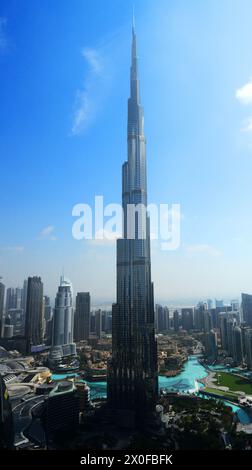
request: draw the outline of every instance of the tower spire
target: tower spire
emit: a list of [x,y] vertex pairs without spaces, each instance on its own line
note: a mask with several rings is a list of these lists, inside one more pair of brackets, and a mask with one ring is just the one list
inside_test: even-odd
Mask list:
[[134,35],[135,32],[135,8],[133,3],[132,8],[132,31]]
[[135,20],[134,7],[133,5],[132,20],[132,38],[131,59],[131,76],[130,80],[131,90],[131,98],[135,100],[138,103],[140,99],[139,93],[138,72],[138,67],[137,46],[136,36],[135,25]]

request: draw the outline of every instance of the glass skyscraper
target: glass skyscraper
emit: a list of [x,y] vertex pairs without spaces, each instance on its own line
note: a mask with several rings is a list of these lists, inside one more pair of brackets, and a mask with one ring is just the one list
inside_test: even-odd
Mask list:
[[61,275],[60,283],[56,297],[55,302],[55,306],[53,318],[53,346],[65,345],[73,343],[73,319],[72,290],[71,282],[67,280]]
[[157,351],[154,327],[154,312],[153,285],[151,281],[150,238],[150,230],[149,217],[146,212],[147,202],[146,163],[146,144],[144,132],[144,115],[140,100],[138,72],[138,64],[135,28],[133,24],[132,35],[132,51],[130,79],[130,97],[128,101],[128,158],[122,168],[122,203],[124,212],[123,223],[123,237],[117,240],[117,302],[113,306],[112,333],[112,358],[108,367],[108,401],[111,407],[117,409],[131,410],[139,414],[153,410],[156,402],[158,386],[157,381]]
[[252,327],[252,295],[248,294],[242,293],[242,310],[243,322],[245,322],[248,326]]
[[90,333],[90,292],[78,292],[76,298],[76,308],[74,322],[74,337],[75,341],[88,340]]
[[30,353],[34,347],[41,345],[43,342],[43,284],[40,277],[35,276],[28,278],[27,291],[26,311],[25,324],[25,329],[26,345],[27,353]]

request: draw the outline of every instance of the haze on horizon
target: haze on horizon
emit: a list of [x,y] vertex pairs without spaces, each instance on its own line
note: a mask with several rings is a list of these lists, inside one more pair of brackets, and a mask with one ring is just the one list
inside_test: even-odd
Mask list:
[[[0,273],[6,286],[18,287],[29,274],[42,276],[46,293],[54,299],[62,270],[73,283],[74,291],[90,291],[92,302],[114,301],[116,284],[115,269],[116,242],[77,241],[72,238],[72,208],[77,203],[93,204],[95,195],[104,195],[105,203],[121,203],[121,166],[126,156],[126,133],[131,31],[131,4],[122,0],[102,2],[95,0],[61,2],[52,6],[49,0],[43,2],[2,0],[0,10],[0,62],[1,72],[0,103],[1,137],[0,141],[1,171]],[[237,299],[242,291],[252,293],[252,234],[251,199],[252,149],[252,94],[251,25],[252,5],[249,0],[212,0],[189,2],[185,0],[136,0],[135,10],[140,66],[141,100],[145,110],[145,132],[147,139],[147,164],[149,203],[179,203],[181,207],[181,247],[174,252],[162,251],[158,242],[152,241],[152,273],[156,301],[181,302],[211,298]]]

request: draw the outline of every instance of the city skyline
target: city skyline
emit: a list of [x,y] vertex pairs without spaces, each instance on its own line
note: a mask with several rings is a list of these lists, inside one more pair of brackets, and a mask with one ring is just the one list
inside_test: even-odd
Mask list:
[[181,455],[199,459],[199,451],[207,450],[216,463],[216,451],[242,458],[252,447],[252,312],[251,251],[252,221],[250,215],[252,157],[252,131],[251,0],[193,0],[136,0],[135,6],[124,0],[81,0],[54,2],[50,0],[2,0],[0,7],[0,89],[1,153],[0,284],[0,448],[9,451],[8,458],[16,455],[43,465],[52,460],[49,450],[55,450],[56,460],[98,465],[179,463]]
[[[46,293],[53,299],[57,289],[58,279],[63,267],[74,286],[74,292],[89,291],[93,301],[115,301],[115,242],[104,244],[94,241],[76,242],[71,235],[73,205],[79,202],[92,203],[95,194],[104,194],[107,203],[120,201],[120,163],[126,154],[125,137],[125,99],[128,95],[128,56],[131,7],[123,2],[107,2],[105,12],[96,2],[75,2],[74,8],[67,4],[50,10],[49,2],[36,7],[36,16],[31,1],[23,8],[15,1],[2,1],[0,16],[0,63],[3,71],[0,90],[2,133],[0,151],[5,157],[2,164],[3,178],[1,192],[0,274],[6,287],[22,286],[23,280],[29,276],[40,276]],[[175,252],[162,252],[157,241],[152,243],[152,275],[155,286],[155,302],[163,301],[214,297],[233,298],[240,297],[241,292],[252,292],[250,269],[252,258],[250,243],[252,223],[249,217],[251,154],[250,114],[251,108],[250,25],[249,18],[252,7],[249,1],[221,3],[216,12],[211,2],[206,2],[203,9],[198,1],[189,8],[185,1],[173,2],[143,2],[139,0],[135,4],[137,26],[141,48],[140,72],[144,79],[142,95],[146,108],[146,132],[148,136],[149,202],[181,203],[181,248]],[[19,75],[14,87],[10,85],[10,79]],[[48,27],[46,39],[44,25]]]

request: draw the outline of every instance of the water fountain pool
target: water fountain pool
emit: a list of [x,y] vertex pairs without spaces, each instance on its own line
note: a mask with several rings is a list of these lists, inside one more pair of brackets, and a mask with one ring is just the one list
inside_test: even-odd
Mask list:
[[[174,377],[159,376],[159,389],[165,389],[172,391],[187,393],[196,393],[204,386],[196,380],[199,379],[204,379],[208,374],[206,368],[201,364],[200,364],[197,356],[190,356],[185,363],[181,373]],[[91,399],[100,398],[106,398],[107,394],[107,386],[106,382],[87,382],[90,388],[90,393]],[[232,408],[233,412],[236,413],[239,420],[242,424],[250,424],[252,421],[248,414],[241,408],[224,400],[220,400],[224,403]],[[63,379],[72,375],[73,376],[78,374],[53,374],[51,379]]]

